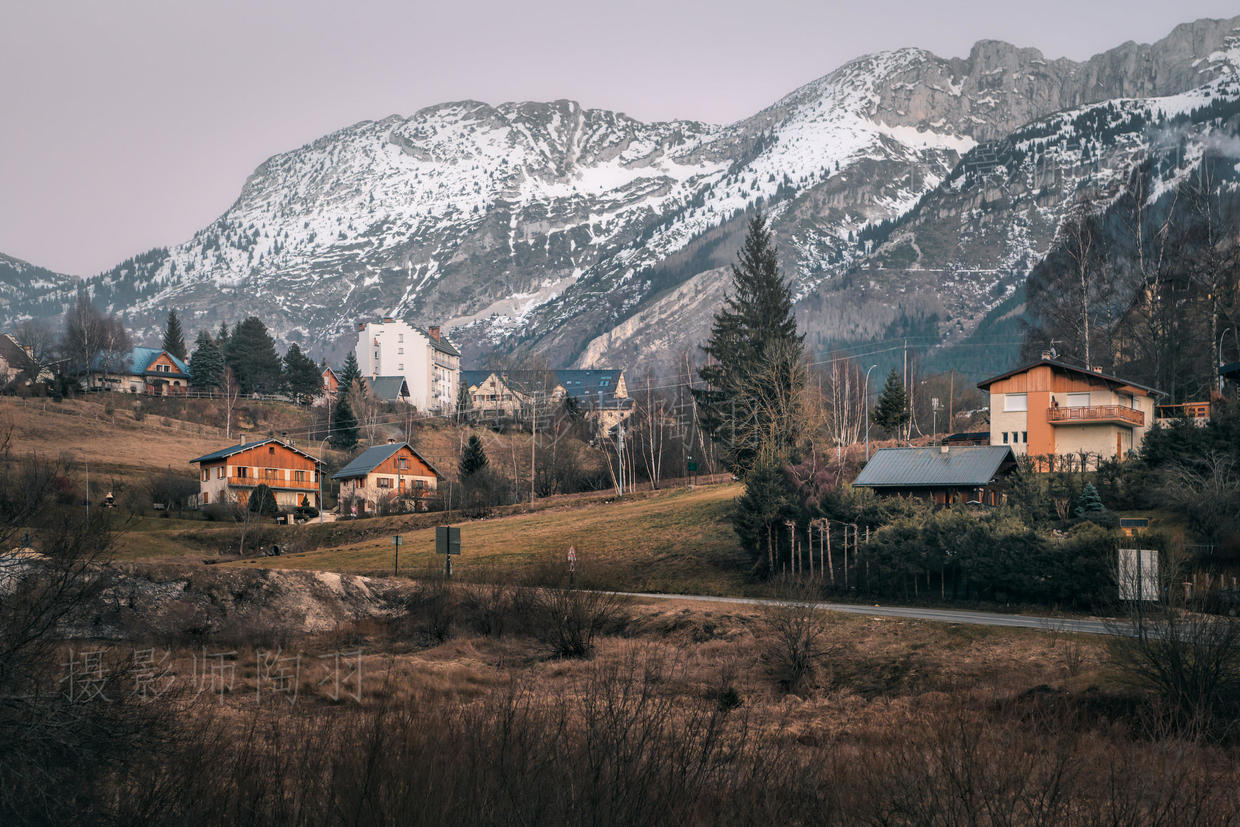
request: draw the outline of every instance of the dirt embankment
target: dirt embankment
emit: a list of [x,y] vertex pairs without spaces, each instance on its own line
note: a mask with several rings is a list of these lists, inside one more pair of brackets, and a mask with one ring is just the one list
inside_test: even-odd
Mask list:
[[68,621],[66,631],[70,636],[122,640],[190,640],[200,637],[217,641],[261,639],[272,640],[335,629],[341,624],[373,618],[392,617],[402,612],[413,586],[407,581],[322,572],[282,570],[203,569],[191,566],[116,565],[99,570],[99,595]]

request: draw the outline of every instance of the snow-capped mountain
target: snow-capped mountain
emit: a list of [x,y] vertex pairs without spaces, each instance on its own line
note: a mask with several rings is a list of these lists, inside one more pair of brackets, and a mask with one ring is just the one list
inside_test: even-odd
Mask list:
[[[811,345],[877,338],[902,316],[929,317],[947,342],[967,336],[1012,295],[1053,241],[1055,229],[1081,187],[1113,184],[1157,142],[1159,125],[1212,101],[1240,98],[1240,17],[1185,24],[1154,45],[1127,43],[1083,63],[1046,59],[1036,50],[983,40],[963,59],[944,59],[915,48],[862,57],[801,88],[756,115],[725,127],[694,122],[645,123],[571,102],[490,104],[458,102],[354,125],[264,162],[245,183],[235,205],[185,243],[148,252],[86,282],[96,299],[126,314],[141,334],[153,335],[169,307],[176,308],[191,331],[259,314],[280,337],[334,357],[348,349],[355,320],[380,314],[445,325],[473,362],[488,352],[538,352],[554,363],[664,366],[701,341],[724,289],[746,210],[760,204],[771,213],[786,272],[794,279]],[[40,314],[67,300],[72,286],[62,279],[37,278],[18,295],[0,281],[7,319]],[[1195,124],[1194,142],[1220,124]]]

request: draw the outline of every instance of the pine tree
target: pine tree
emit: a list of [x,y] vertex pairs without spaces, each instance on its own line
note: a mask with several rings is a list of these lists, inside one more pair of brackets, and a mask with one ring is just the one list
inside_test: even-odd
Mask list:
[[459,466],[460,478],[465,479],[487,467],[489,461],[486,455],[482,441],[477,435],[471,435],[461,455]]
[[226,352],[230,334],[229,328],[225,322],[221,321],[219,329],[215,338],[216,345],[220,350],[222,354]]
[[901,428],[910,421],[911,415],[908,395],[897,371],[894,367],[889,374],[872,416],[874,422],[891,435],[898,436]]
[[798,433],[797,400],[804,382],[803,345],[792,310],[792,294],[779,269],[777,256],[764,215],[759,212],[750,221],[746,238],[732,270],[732,289],[714,320],[711,337],[704,349],[712,362],[698,372],[709,388],[695,391],[703,428],[727,450],[727,464],[734,473],[745,474],[763,452],[785,460],[794,449]]
[[336,449],[349,449],[355,447],[358,442],[358,426],[355,416],[349,403],[347,393],[342,393],[338,397],[332,412],[330,443]]
[[187,350],[180,321],[174,310],[170,310],[168,316],[162,342],[162,349],[184,361],[187,357]]
[[768,457],[760,457],[745,477],[745,491],[737,501],[733,517],[733,526],[743,548],[751,555],[755,574],[771,577],[779,568],[781,542],[785,549],[787,532],[784,523],[795,516],[794,500],[788,479],[782,468]]
[[1087,482],[1079,495],[1074,512],[1076,517],[1085,517],[1091,514],[1097,514],[1107,511],[1093,483]]
[[283,380],[280,359],[275,349],[275,343],[262,321],[255,317],[250,317],[237,324],[229,339],[225,353],[225,361],[234,370],[243,393],[271,393],[279,391]]
[[250,511],[261,515],[273,517],[279,515],[279,508],[272,488],[261,482],[253,491],[247,500],[247,506]]
[[311,359],[304,355],[297,343],[292,343],[287,351],[283,361],[283,375],[285,388],[298,403],[309,401],[319,396],[323,387],[321,370]]
[[349,393],[355,381],[359,381],[362,377],[360,369],[355,353],[351,351],[348,356],[339,374],[338,379],[339,383],[338,396],[344,396]]
[[222,352],[206,331],[200,331],[197,337],[194,351],[189,361],[192,385],[196,387],[206,389],[219,388],[222,382],[224,369],[224,361]]
[[457,421],[463,421],[468,415],[471,405],[471,400],[468,388],[466,382],[460,381],[458,384],[458,396],[456,406]]

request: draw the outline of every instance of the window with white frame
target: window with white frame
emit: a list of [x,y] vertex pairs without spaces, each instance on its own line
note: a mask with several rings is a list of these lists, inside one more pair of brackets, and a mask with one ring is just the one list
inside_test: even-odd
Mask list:
[[1011,412],[1027,411],[1027,394],[1022,393],[1016,394],[1006,394],[1004,400],[1004,411]]
[[1082,393],[1067,393],[1066,400],[1067,407],[1073,408],[1084,407],[1089,407],[1090,403],[1090,395],[1087,391]]

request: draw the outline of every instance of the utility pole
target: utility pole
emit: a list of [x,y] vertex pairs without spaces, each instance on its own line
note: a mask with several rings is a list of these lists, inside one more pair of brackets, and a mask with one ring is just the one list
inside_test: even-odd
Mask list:
[[619,481],[619,495],[623,496],[625,488],[625,467],[624,463],[625,437],[625,430],[622,422],[617,425],[617,445],[618,459]]
[[532,393],[532,428],[531,451],[530,492],[530,503],[533,507],[535,496],[535,480],[536,458],[535,452],[536,446],[537,420],[537,392]]

